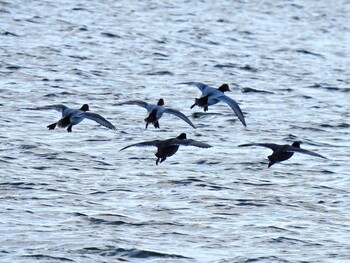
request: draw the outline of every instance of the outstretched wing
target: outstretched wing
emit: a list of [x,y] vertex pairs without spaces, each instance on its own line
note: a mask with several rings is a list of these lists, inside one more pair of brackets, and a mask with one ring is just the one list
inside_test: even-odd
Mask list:
[[66,108],[67,110],[67,107],[61,104],[56,104],[58,105],[50,105],[39,107],[33,108],[31,109],[38,110],[50,110],[52,109],[58,111],[62,113]]
[[211,148],[212,146],[206,143],[201,142],[191,139],[174,139],[171,143],[171,145],[191,146],[193,146],[201,148]]
[[136,105],[144,108],[149,112],[151,112],[156,105],[147,103],[145,101],[137,100],[130,100],[132,101],[128,101],[117,104],[118,105]]
[[223,96],[219,96],[218,99],[228,104],[230,107],[235,113],[244,126],[246,127],[246,124],[245,119],[243,113],[240,108],[237,102],[229,97],[225,95],[221,95]]
[[327,158],[321,155],[311,151],[304,149],[291,146],[290,146],[286,148],[286,151],[291,152],[297,152],[310,155],[322,158],[327,159]]
[[119,150],[121,151],[130,147],[141,147],[154,146],[158,147],[161,142],[160,140],[155,140],[151,141],[148,141],[132,144],[125,147]]
[[196,128],[192,122],[182,113],[179,111],[169,108],[165,108],[165,111],[163,112],[168,113],[174,115],[180,118],[186,122],[191,126],[194,128]]
[[281,148],[281,145],[269,143],[253,143],[249,144],[246,144],[238,145],[238,147],[242,147],[253,146],[265,147],[269,148],[274,151],[276,151],[280,146]]
[[89,112],[84,112],[83,116],[88,119],[92,120],[100,124],[101,125],[113,130],[117,129],[115,127],[115,126],[110,123],[110,122],[100,115],[95,113]]
[[200,82],[182,82],[184,83],[179,83],[177,84],[182,84],[196,86],[203,94],[204,89],[208,87],[209,87],[209,86]]

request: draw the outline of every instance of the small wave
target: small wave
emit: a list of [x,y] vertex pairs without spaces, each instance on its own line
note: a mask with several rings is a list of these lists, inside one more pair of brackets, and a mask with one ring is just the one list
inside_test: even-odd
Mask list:
[[[85,214],[79,213],[74,213],[75,216],[82,217],[91,223],[95,224],[114,225],[124,225],[141,226],[145,224],[143,223],[136,223],[128,222],[124,219],[127,217],[123,216],[110,214],[111,215],[99,215],[102,217],[106,217],[104,218],[100,218],[89,216]],[[105,218],[109,218],[110,219],[105,219]],[[123,218],[124,220],[120,219]]]
[[275,256],[263,256],[261,257],[257,257],[253,258],[245,259],[241,257],[237,258],[235,258],[235,262],[249,263],[256,262],[277,262],[281,263],[286,262],[284,263],[291,262],[277,257]]
[[22,68],[22,67],[15,65],[9,65],[11,66],[7,66],[6,69],[13,70],[18,70]]
[[264,207],[269,205],[265,204],[261,203],[265,201],[262,200],[246,199],[237,199],[238,203],[235,204],[238,206],[247,206]]
[[94,247],[88,247],[83,249],[82,253],[98,253],[102,256],[106,256],[113,257],[117,256],[133,258],[145,259],[150,258],[163,258],[184,259],[191,259],[191,258],[176,254],[172,254],[164,253],[153,251],[146,250],[132,249],[127,249],[111,247],[107,247],[106,249],[102,249]]
[[341,123],[337,125],[323,124],[321,124],[320,127],[325,128],[344,128],[348,129],[350,126],[350,124],[346,123]]
[[37,260],[38,260],[59,261],[61,261],[74,262],[74,261],[68,258],[62,257],[58,257],[50,256],[42,254],[35,254],[33,255],[25,255],[21,257],[36,259]]
[[143,74],[148,75],[153,75],[151,76],[156,75],[161,75],[159,76],[168,75],[172,76],[175,74],[169,71],[155,71],[153,72],[146,72]]
[[122,37],[116,34],[107,32],[102,32],[101,35],[105,37],[112,38],[120,38],[121,40]]
[[240,91],[242,91],[242,93],[259,93],[270,94],[274,94],[274,93],[269,91],[259,90],[251,88],[244,88]]
[[5,36],[9,36],[18,37],[20,36],[16,34],[8,31],[4,31],[0,33],[0,35]]
[[309,55],[321,57],[324,57],[320,54],[319,54],[303,49],[296,49],[298,50],[294,50],[298,53]]
[[193,114],[192,112],[192,117],[194,118],[198,118],[212,116],[219,116],[224,114],[216,113],[212,113],[198,112],[194,112]]
[[281,236],[281,237],[274,238],[269,242],[274,243],[280,243],[297,244],[305,244],[321,246],[323,245],[316,243],[310,243],[310,242],[299,239],[286,237]]

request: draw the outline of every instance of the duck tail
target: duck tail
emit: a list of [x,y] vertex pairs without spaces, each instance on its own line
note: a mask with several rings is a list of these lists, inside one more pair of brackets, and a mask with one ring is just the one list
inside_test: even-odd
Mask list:
[[198,106],[199,99],[195,98],[195,103],[190,107],[191,109],[195,107],[197,104]]
[[48,130],[54,130],[57,124],[57,122],[52,124],[51,124],[46,127],[50,129]]
[[276,163],[276,159],[275,161],[272,155],[271,155],[269,156],[268,157],[269,161],[270,161],[268,165],[268,168],[272,166],[272,165]]
[[154,127],[156,128],[160,128],[159,123],[157,120],[155,123],[154,121]]

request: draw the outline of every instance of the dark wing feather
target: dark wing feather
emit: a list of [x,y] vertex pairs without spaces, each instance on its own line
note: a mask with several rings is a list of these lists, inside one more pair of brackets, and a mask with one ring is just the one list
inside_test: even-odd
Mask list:
[[116,129],[114,125],[113,126],[110,122],[100,115],[95,113],[89,112],[85,112],[84,115],[85,118],[92,120],[100,124],[101,125],[113,130],[115,130]]
[[191,126],[194,128],[196,128],[192,122],[182,113],[181,112],[170,108],[166,108],[164,112],[167,113],[174,115],[180,118],[186,122]]
[[169,144],[172,145],[189,146],[193,146],[201,148],[208,148],[212,147],[211,145],[201,142],[191,139],[175,139]]
[[58,105],[49,105],[40,107],[32,108],[35,110],[50,110],[52,109],[58,111],[62,113],[67,107],[61,104],[56,104]]
[[158,147],[161,142],[160,140],[155,140],[151,141],[148,141],[132,144],[125,147],[119,150],[121,151],[130,147],[141,147],[154,146]]
[[229,97],[225,95],[218,97],[218,99],[228,104],[230,107],[235,113],[244,126],[246,126],[245,118],[244,117],[243,113],[240,108],[237,102]]
[[253,146],[265,147],[269,148],[273,151],[276,151],[279,147],[280,149],[281,145],[269,143],[253,143],[249,144],[246,144],[238,145],[238,147],[242,147]]
[[310,155],[322,158],[327,159],[327,158],[321,155],[311,151],[304,149],[291,146],[290,146],[288,147],[287,147],[286,151],[291,152],[297,152]]
[[203,92],[203,91],[207,86],[208,88],[208,85],[198,82],[185,82],[181,83],[176,83],[179,84],[183,84],[195,86],[202,92]]

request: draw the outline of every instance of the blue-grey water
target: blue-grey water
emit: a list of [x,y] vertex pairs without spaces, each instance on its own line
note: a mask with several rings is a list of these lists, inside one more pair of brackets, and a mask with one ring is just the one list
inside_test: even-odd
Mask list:
[[[0,262],[324,262],[349,262],[350,258],[350,58],[349,1],[231,1],[227,0],[209,1],[85,1],[32,1],[0,1],[0,199]],[[27,109],[52,104],[63,104],[76,109],[87,102],[91,110],[104,116],[116,126],[117,130],[113,131],[87,120],[74,127],[71,134],[60,128],[50,132],[46,127],[61,117],[57,111],[40,111]],[[226,94],[239,103],[246,117],[247,129],[242,125],[228,106],[223,103],[210,107],[206,114],[200,108],[189,109],[200,93],[198,89],[178,82],[200,81],[217,87],[228,82],[232,91]],[[211,144],[214,148],[181,147],[177,153],[156,167],[155,148],[131,148],[118,152],[126,145],[147,140],[171,138],[185,131],[188,137]],[[255,142],[290,143],[296,140],[303,141],[302,147],[327,156],[327,160],[298,153],[283,163],[267,168],[269,148],[238,148],[238,144]],[[182,111],[198,128],[194,129],[176,117],[164,115],[160,121],[161,129],[145,128],[146,110],[137,106],[118,106],[122,101],[139,99],[154,103],[162,97],[167,105]]]

